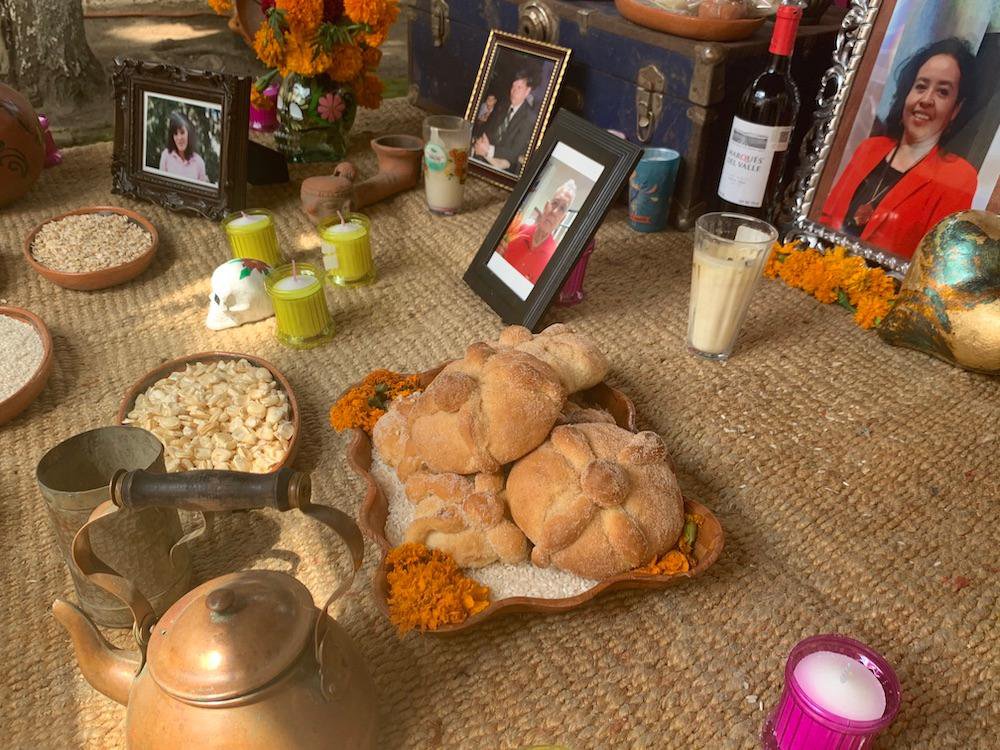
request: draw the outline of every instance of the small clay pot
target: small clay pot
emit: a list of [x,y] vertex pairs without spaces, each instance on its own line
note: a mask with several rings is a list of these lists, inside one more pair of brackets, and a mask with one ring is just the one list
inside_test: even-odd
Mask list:
[[45,160],[45,143],[37,115],[28,100],[13,88],[0,83],[0,168],[4,177],[0,182],[0,207],[5,205],[23,196],[37,180],[43,169]]

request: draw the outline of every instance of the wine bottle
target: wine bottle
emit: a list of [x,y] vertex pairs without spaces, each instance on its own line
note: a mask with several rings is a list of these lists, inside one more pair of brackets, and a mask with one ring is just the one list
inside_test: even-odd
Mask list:
[[785,157],[799,106],[799,92],[790,74],[790,63],[802,9],[792,5],[782,5],[778,8],[770,45],[771,59],[767,69],[755,79],[742,94],[732,126],[718,189],[722,210],[750,215],[767,220],[771,220],[779,199]]

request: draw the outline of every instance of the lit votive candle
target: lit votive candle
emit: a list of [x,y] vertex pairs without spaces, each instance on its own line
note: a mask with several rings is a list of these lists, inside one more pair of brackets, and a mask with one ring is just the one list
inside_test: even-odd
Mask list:
[[267,292],[274,306],[276,321],[276,335],[279,341],[288,346],[301,349],[311,348],[330,340],[334,334],[334,325],[328,309],[323,287],[323,276],[316,267],[309,264],[286,264],[274,269],[265,280]]
[[761,737],[765,748],[780,750],[835,750],[867,747],[873,738],[893,721],[900,704],[900,689],[898,679],[884,658],[858,641],[840,635],[824,635],[805,639],[793,649],[785,668],[785,687],[778,706],[764,724]]
[[324,267],[331,282],[340,286],[347,287],[366,285],[372,283],[376,277],[376,271],[373,259],[370,240],[370,220],[360,213],[350,213],[346,215],[333,217],[320,223],[318,230],[320,236]]
[[274,221],[271,213],[263,209],[251,209],[230,214],[223,221],[226,234],[234,258],[248,258],[263,261],[273,268],[285,262],[279,249],[275,229]]

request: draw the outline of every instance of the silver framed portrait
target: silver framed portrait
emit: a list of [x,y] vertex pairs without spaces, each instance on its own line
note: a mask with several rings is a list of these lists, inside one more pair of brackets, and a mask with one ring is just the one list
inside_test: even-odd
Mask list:
[[796,179],[786,240],[801,240],[814,248],[837,244],[898,274],[904,273],[923,235],[947,215],[970,208],[1000,211],[1000,133],[1000,90],[992,76],[1000,62],[1000,2],[993,0],[852,0],[837,40],[833,63],[824,75],[815,107],[815,120]]

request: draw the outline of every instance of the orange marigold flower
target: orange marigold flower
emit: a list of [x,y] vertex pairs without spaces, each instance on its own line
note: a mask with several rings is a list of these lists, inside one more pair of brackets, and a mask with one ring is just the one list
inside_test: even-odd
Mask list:
[[776,278],[778,275],[780,267],[782,263],[782,256],[779,250],[780,246],[776,243],[772,249],[764,268],[763,275],[768,278]]
[[374,71],[378,66],[381,60],[382,56],[381,50],[375,47],[366,47],[362,52],[364,69]]
[[232,10],[233,6],[232,0],[208,0],[209,4],[218,15],[227,15]]
[[867,329],[872,328],[882,320],[892,307],[891,301],[881,297],[871,295],[867,295],[860,298],[856,304],[856,311],[854,317],[855,322],[861,327]]
[[326,52],[318,52],[314,45],[314,34],[291,29],[285,36],[285,58],[284,65],[281,70],[283,77],[293,72],[305,76],[313,76],[321,74],[327,70],[331,62],[331,55]]
[[378,77],[371,73],[365,73],[353,82],[355,94],[355,98],[358,105],[370,109],[376,109],[381,105],[383,87],[382,83]]
[[347,44],[335,44],[330,53],[331,62],[327,70],[328,75],[334,80],[340,82],[348,82],[358,76],[362,69],[363,61],[362,52],[358,46]]
[[323,18],[324,5],[323,0],[276,0],[276,8],[284,12],[285,19],[290,29],[296,30],[300,33],[313,33],[319,26]]
[[259,110],[269,110],[274,108],[275,104],[273,99],[267,96],[255,86],[251,88],[250,102],[253,107]]
[[395,21],[399,13],[398,0],[345,0],[344,5],[345,12],[355,23],[363,23],[373,27],[389,26]]
[[258,28],[253,41],[253,48],[260,61],[269,67],[282,67],[284,62],[284,50],[275,35],[273,30],[269,24],[265,23]]

